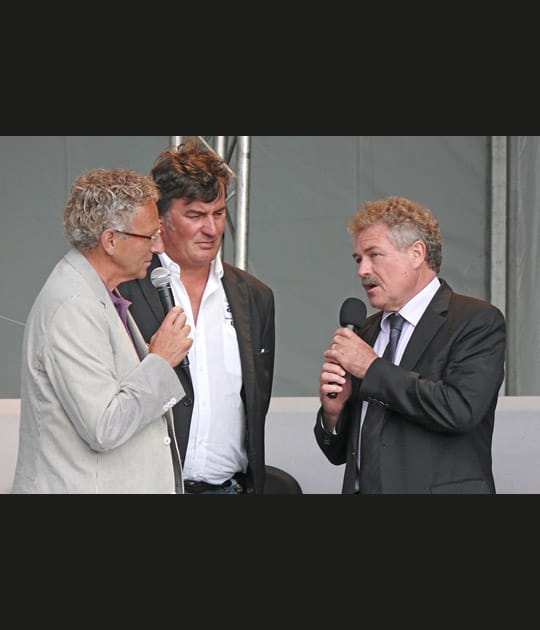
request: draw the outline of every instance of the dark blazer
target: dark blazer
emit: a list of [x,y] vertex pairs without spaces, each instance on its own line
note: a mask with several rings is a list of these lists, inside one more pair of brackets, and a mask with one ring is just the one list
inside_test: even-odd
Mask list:
[[[366,399],[385,407],[385,414],[380,443],[380,458],[382,493],[495,493],[492,465],[491,446],[498,392],[504,378],[506,335],[505,319],[498,309],[486,302],[454,293],[445,281],[441,279],[441,285],[416,327],[398,367],[383,359],[376,359],[367,372],[363,380],[353,379],[353,392],[346,404],[336,427],[337,435],[330,435],[320,426],[321,409],[318,414],[315,430],[316,441],[329,461],[337,465],[346,463],[342,493],[353,493],[358,442],[361,402]],[[382,311],[369,317],[359,334],[372,346],[379,332]]]
[[[262,494],[265,476],[265,446],[264,435],[265,421],[271,398],[275,351],[275,308],[273,292],[268,286],[250,274],[223,262],[224,274],[222,280],[232,313],[238,340],[243,379],[242,395],[247,419],[247,446],[248,464],[246,485],[250,493]],[[123,283],[118,287],[121,294],[133,303],[129,309],[147,342],[159,327],[164,317],[157,290],[151,285],[150,278],[151,271],[162,264],[156,254],[145,278]],[[177,367],[176,371],[187,395],[173,407],[175,429],[182,459],[184,461],[188,441],[194,395],[189,369]]]

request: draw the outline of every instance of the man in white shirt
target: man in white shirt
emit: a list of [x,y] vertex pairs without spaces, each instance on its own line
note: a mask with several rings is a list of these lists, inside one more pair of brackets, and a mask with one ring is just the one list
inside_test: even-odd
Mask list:
[[171,272],[171,286],[175,303],[184,307],[193,340],[189,355],[189,367],[177,367],[177,374],[186,390],[186,396],[173,409],[183,464],[185,491],[191,494],[213,494],[262,493],[265,479],[264,426],[271,396],[275,347],[274,297],[271,289],[249,273],[221,261],[219,255],[226,224],[226,195],[231,173],[225,162],[213,152],[199,148],[195,142],[190,142],[176,151],[168,150],[158,156],[151,173],[160,190],[158,205],[165,252],[154,257],[146,278],[127,283],[119,287],[121,294],[132,302],[130,310],[146,338],[150,338],[164,316],[156,291],[149,279],[153,268],[163,267]]

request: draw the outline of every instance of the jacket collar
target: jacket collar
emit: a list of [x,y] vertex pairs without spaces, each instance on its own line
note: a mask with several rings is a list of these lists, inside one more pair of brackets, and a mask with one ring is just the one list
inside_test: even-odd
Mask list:
[[[440,328],[445,322],[450,300],[453,292],[445,280],[441,279],[441,285],[437,291],[417,324],[399,365],[407,369],[412,369],[418,362],[427,347]],[[368,318],[362,336],[368,344],[373,345],[379,333],[383,312],[381,311]]]

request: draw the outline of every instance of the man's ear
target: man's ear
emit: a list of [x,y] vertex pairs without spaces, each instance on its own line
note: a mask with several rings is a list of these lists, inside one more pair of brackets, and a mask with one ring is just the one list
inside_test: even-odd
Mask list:
[[414,268],[418,268],[426,261],[427,257],[427,249],[425,243],[420,240],[416,240],[411,246],[410,251],[412,256],[413,264]]
[[117,233],[113,229],[109,228],[101,233],[100,237],[100,241],[101,245],[106,253],[110,255],[114,253],[118,239]]

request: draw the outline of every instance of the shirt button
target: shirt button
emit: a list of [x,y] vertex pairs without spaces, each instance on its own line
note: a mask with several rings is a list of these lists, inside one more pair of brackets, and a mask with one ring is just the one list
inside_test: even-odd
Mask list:
[[172,440],[168,437],[165,437],[163,441],[166,446],[170,445],[171,441]]

